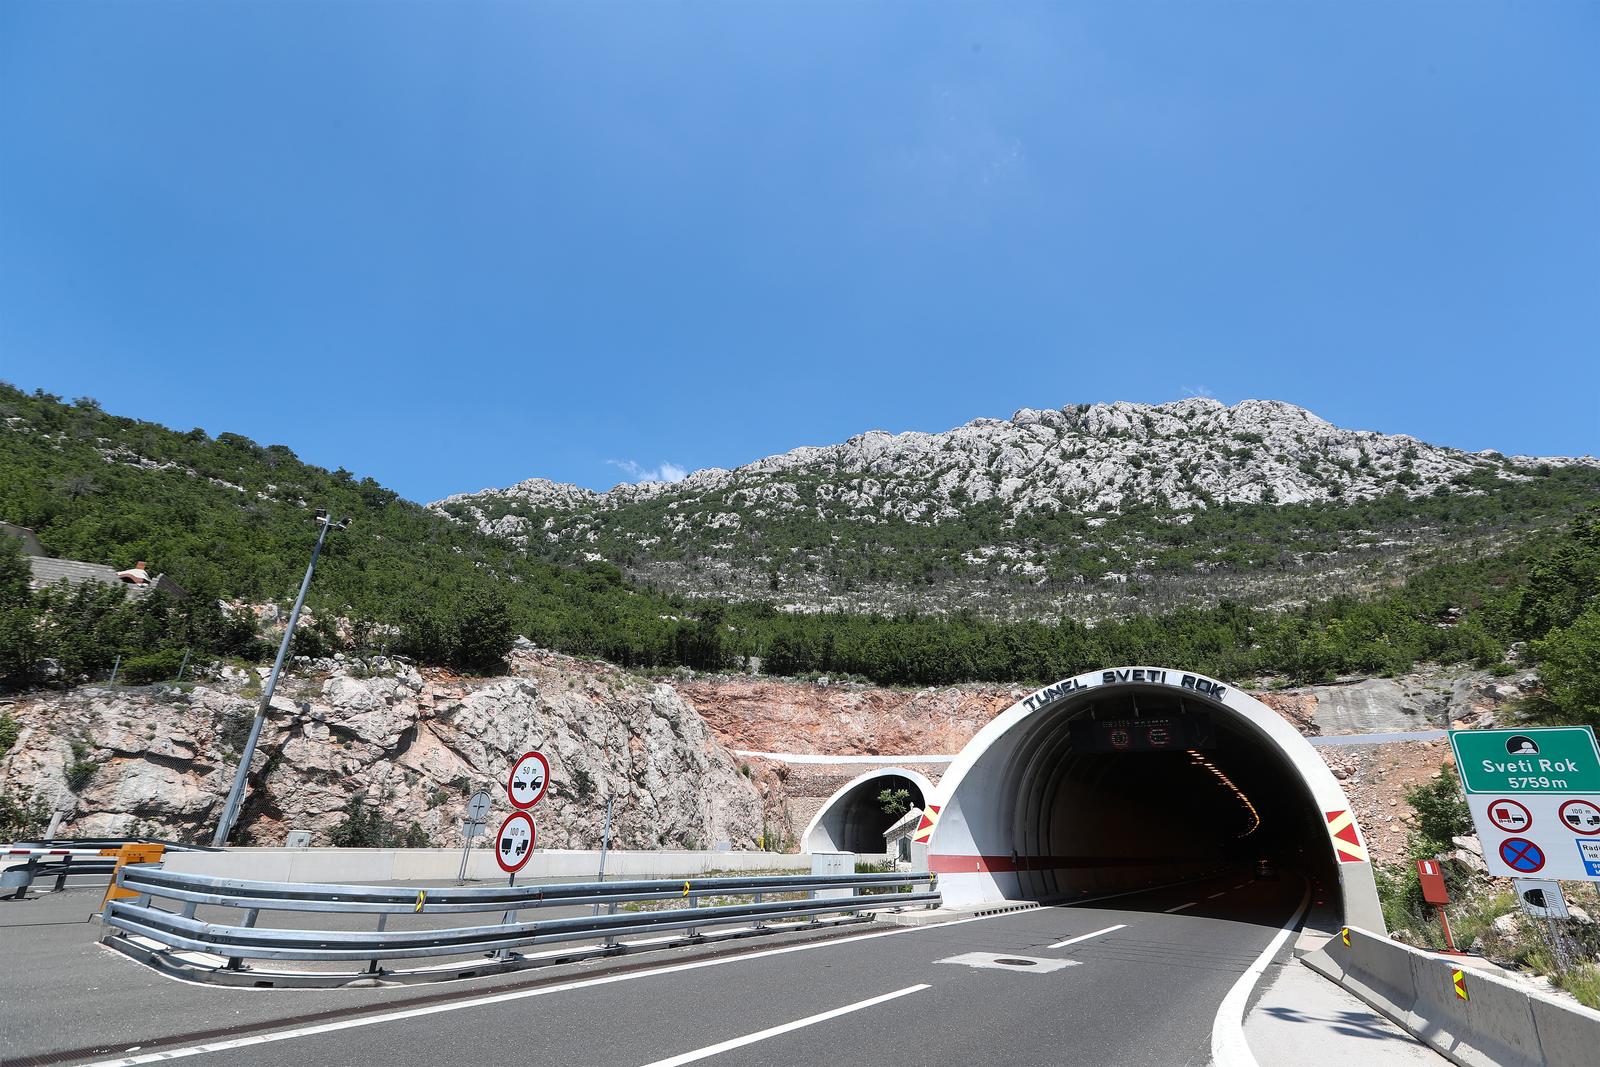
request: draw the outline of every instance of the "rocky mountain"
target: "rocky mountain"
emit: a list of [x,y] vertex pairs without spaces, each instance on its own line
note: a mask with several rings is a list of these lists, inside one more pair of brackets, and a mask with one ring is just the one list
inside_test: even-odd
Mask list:
[[1161,405],[1117,403],[1020,410],[1008,420],[978,419],[944,433],[871,431],[832,446],[799,448],[731,470],[702,469],[675,483],[624,484],[603,493],[535,478],[505,489],[455,495],[429,507],[556,562],[609,559],[636,579],[698,595],[768,599],[785,609],[970,610],[1007,617],[1047,616],[1064,611],[1100,616],[1225,598],[1278,604],[1341,589],[1359,590],[1409,568],[1417,554],[1446,541],[1467,554],[1514,531],[1560,519],[1600,493],[1600,464],[1592,458],[1541,458],[1465,452],[1398,435],[1340,428],[1291,403],[1248,400],[1230,407],[1212,399],[1194,398]]
[[[465,804],[477,788],[489,789],[501,816],[509,809],[498,786],[516,755],[536,746],[552,759],[552,788],[537,811],[541,847],[598,848],[608,795],[615,799],[613,845],[622,848],[708,848],[726,840],[736,849],[759,848],[767,819],[767,800],[693,708],[671,688],[599,665],[526,650],[512,654],[512,676],[494,679],[461,678],[396,662],[298,661],[279,689],[258,749],[239,834],[247,843],[280,844],[289,829],[310,829],[319,845],[346,819],[353,797],[384,825],[424,843],[458,846]],[[0,780],[14,793],[69,812],[61,832],[69,836],[149,835],[206,841],[222,807],[255,706],[259,675],[232,667],[196,686],[87,686],[62,692],[41,690],[0,703],[18,732],[8,752],[0,753]]]
[[[354,802],[391,831],[442,847],[459,844],[459,822],[472,790],[489,787],[498,815],[506,810],[497,783],[516,754],[536,745],[552,758],[552,789],[536,811],[543,847],[597,848],[608,795],[615,799],[613,842],[619,848],[794,847],[817,808],[835,789],[868,768],[861,757],[944,756],[959,751],[982,727],[1026,693],[1013,685],[961,685],[912,689],[683,672],[656,682],[602,663],[523,648],[513,654],[509,677],[467,678],[386,660],[298,659],[280,687],[256,759],[239,837],[250,844],[280,844],[289,829],[310,829],[316,844],[328,844]],[[208,840],[254,708],[260,674],[229,666],[196,684],[42,690],[0,699],[0,710],[17,732],[0,759],[0,778],[14,799],[67,813],[60,833],[84,837],[146,834],[180,840]],[[1536,685],[1531,670],[1503,677],[1483,671],[1427,666],[1394,678],[1344,679],[1336,683],[1256,693],[1308,737],[1484,726],[1515,720],[1510,706]],[[1402,858],[1412,813],[1400,805],[1405,788],[1436,775],[1450,755],[1446,742],[1421,740],[1404,744],[1331,746],[1319,750],[1349,791],[1372,846],[1386,862]],[[924,762],[916,766],[937,783],[949,764]]]

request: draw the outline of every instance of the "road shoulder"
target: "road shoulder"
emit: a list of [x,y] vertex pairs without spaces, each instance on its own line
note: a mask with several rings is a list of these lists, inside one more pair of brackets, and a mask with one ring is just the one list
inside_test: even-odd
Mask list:
[[1270,966],[1263,978],[1263,989],[1244,1022],[1245,1038],[1260,1067],[1344,1067],[1355,1062],[1367,1067],[1440,1067],[1448,1061],[1399,1028],[1344,989],[1305,966],[1296,956]]

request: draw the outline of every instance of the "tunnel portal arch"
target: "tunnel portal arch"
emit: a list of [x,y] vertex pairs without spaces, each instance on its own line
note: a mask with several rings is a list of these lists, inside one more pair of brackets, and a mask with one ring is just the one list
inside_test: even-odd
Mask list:
[[934,791],[932,783],[919,772],[897,767],[874,769],[856,777],[834,792],[813,817],[801,838],[803,850],[807,852],[853,852],[878,855],[885,851],[884,833],[899,816],[883,814],[876,800],[884,788],[905,788],[909,793],[911,807],[923,808]]
[[1199,873],[1220,860],[1243,862],[1270,855],[1302,867],[1333,894],[1346,923],[1381,932],[1384,926],[1370,860],[1343,788],[1309,741],[1271,708],[1234,687],[1195,673],[1160,667],[1127,667],[1084,673],[1034,691],[990,722],[965,746],[930,797],[929,868],[938,873],[946,905],[969,905],[1009,899],[1067,898],[1128,889]]

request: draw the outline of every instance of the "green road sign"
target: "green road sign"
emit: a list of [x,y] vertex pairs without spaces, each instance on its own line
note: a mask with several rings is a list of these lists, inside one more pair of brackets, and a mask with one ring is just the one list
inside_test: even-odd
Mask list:
[[1593,733],[1587,726],[1544,728],[1451,731],[1450,737],[1460,775],[1467,793],[1524,794],[1574,793],[1600,793],[1600,753]]

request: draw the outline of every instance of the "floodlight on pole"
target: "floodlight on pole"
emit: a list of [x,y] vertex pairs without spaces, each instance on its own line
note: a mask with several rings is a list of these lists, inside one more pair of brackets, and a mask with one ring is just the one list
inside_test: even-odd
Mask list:
[[319,530],[309,564],[287,623],[276,658],[263,691],[231,789],[212,841],[213,846],[225,845],[238,816],[250,767],[267,711],[270,705],[325,538],[330,529],[342,530],[348,527],[350,520],[332,521],[325,510],[319,508],[314,514]]

